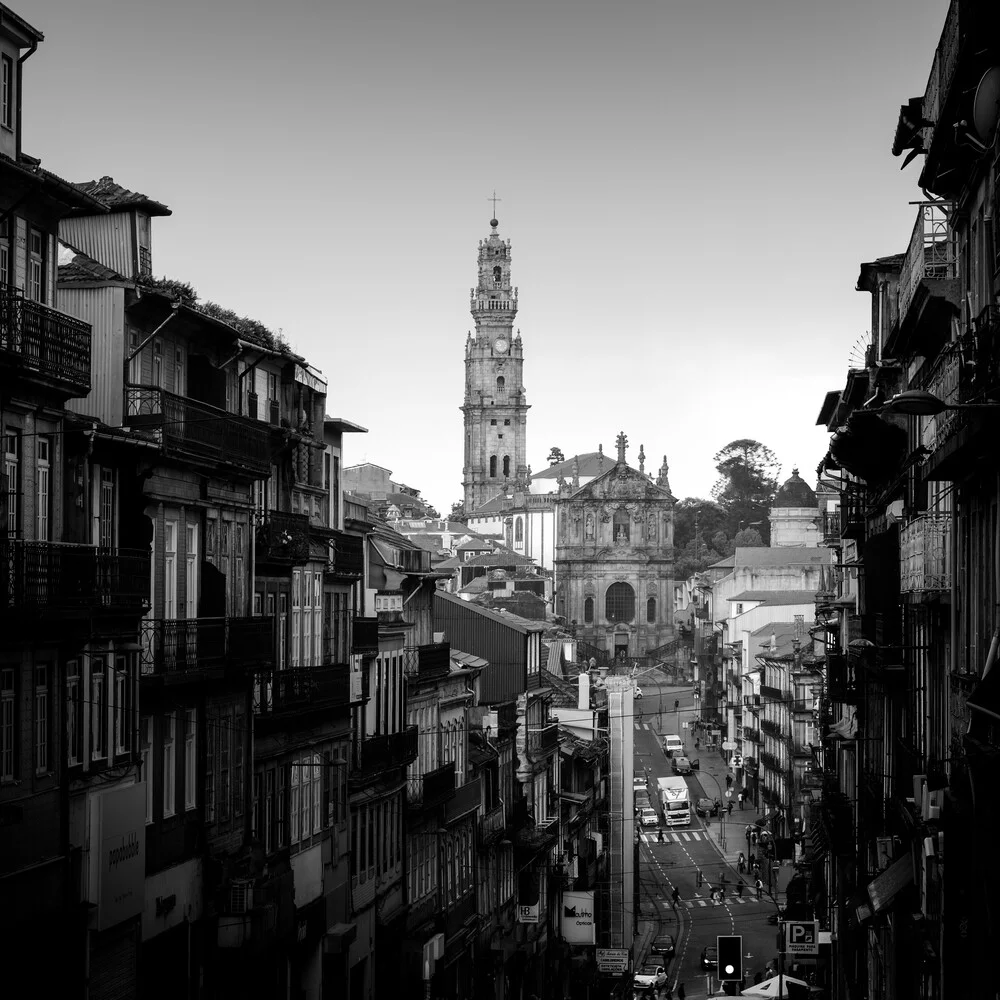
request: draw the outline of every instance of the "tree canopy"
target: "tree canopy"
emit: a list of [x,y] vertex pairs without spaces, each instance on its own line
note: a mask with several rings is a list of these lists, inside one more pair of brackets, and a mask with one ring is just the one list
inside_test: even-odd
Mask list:
[[734,538],[743,528],[757,528],[764,545],[769,543],[769,510],[777,489],[780,464],[776,456],[768,447],[753,439],[737,439],[726,445],[714,457],[720,477],[711,494],[726,513],[725,526],[729,537]]

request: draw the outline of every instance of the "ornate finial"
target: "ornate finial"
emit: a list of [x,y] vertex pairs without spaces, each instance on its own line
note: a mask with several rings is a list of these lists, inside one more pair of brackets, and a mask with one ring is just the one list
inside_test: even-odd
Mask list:
[[656,481],[658,485],[668,490],[670,490],[668,476],[669,468],[666,454],[663,457],[663,462]]
[[599,443],[598,454],[598,468],[599,474],[603,472],[604,457],[603,450],[603,445]]
[[487,198],[487,200],[491,200],[493,204],[493,211],[490,225],[495,229],[498,225],[498,221],[496,217],[496,202],[502,200],[497,197],[494,189],[492,196]]
[[578,456],[574,456],[572,468],[572,485],[574,489],[579,489],[579,461]]
[[639,454],[638,452],[639,469],[640,473],[644,473],[644,465],[645,459],[644,446],[640,444]]
[[795,466],[792,470],[792,476],[794,477],[798,477],[799,473],[799,469]]
[[617,458],[618,464],[625,464],[626,461],[625,454],[628,443],[627,437],[623,431],[619,433],[616,439],[618,457]]

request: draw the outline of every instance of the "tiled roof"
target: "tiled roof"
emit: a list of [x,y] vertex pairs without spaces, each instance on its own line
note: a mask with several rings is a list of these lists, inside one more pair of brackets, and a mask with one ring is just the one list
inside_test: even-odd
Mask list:
[[474,516],[487,513],[501,512],[506,509],[504,503],[511,498],[503,494],[498,495],[486,501],[472,511],[469,516]]
[[574,461],[578,462],[578,473],[581,478],[590,478],[595,477],[614,466],[615,459],[603,454],[603,469],[599,461],[601,452],[594,452],[580,454],[536,472],[532,471],[532,479],[556,479],[561,476],[568,481],[573,479],[574,471]]
[[798,474],[798,469],[793,469],[791,477],[782,484],[777,493],[772,504],[772,508],[797,508],[816,507],[817,503],[816,494],[812,489]]
[[58,279],[59,283],[128,282],[125,277],[79,250],[60,241],[58,255]]
[[495,551],[470,558],[461,564],[476,567],[499,567],[525,565],[534,565],[533,560],[508,549],[499,549]]
[[153,216],[169,216],[173,213],[167,206],[151,199],[144,194],[132,191],[115,182],[111,176],[104,176],[97,180],[78,182],[75,185],[79,190],[103,203],[111,209],[141,208]]
[[729,598],[729,602],[760,602],[770,605],[786,605],[809,604],[814,602],[816,595],[816,591],[775,591],[771,592],[759,590],[748,590]]
[[[796,546],[786,547],[737,547],[734,558],[736,567],[796,565],[825,565],[833,562],[833,550],[828,548]],[[725,560],[713,565],[718,566],[726,565]]]
[[502,624],[522,633],[537,632],[544,631],[544,623],[523,619],[517,616],[498,612],[473,602],[466,601],[456,595],[450,594],[444,591],[438,590],[433,594],[435,603],[439,603],[463,609],[471,613]]
[[472,595],[484,593],[488,588],[488,580],[486,576],[480,576],[474,578],[465,586],[461,588],[458,592]]

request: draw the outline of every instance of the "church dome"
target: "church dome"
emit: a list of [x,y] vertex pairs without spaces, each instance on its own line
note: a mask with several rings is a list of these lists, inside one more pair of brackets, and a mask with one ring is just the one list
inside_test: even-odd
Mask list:
[[798,474],[799,469],[794,468],[791,476],[779,489],[772,504],[772,508],[812,508],[817,506],[817,498],[815,493],[812,489]]

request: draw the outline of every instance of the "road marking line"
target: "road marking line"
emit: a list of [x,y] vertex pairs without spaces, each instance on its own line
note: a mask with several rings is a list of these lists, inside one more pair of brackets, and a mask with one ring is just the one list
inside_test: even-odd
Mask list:
[[690,841],[691,837],[688,833],[684,833],[681,835],[685,841]]

